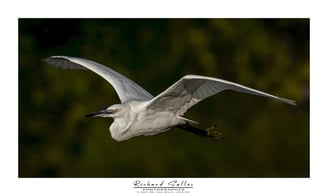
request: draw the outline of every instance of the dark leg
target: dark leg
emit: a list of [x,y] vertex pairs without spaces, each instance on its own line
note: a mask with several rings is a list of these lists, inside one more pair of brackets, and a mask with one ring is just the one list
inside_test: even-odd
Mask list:
[[187,123],[185,124],[176,126],[179,128],[195,134],[198,135],[207,137],[211,137],[218,140],[223,139],[223,134],[220,132],[216,130],[215,131],[215,126],[213,126],[209,128],[205,129],[201,129],[196,127],[191,126],[191,125]]

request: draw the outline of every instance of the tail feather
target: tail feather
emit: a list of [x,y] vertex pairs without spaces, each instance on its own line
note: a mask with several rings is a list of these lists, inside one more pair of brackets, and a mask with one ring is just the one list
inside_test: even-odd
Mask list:
[[187,122],[191,124],[199,124],[199,122],[188,119],[181,116],[178,116],[178,118]]

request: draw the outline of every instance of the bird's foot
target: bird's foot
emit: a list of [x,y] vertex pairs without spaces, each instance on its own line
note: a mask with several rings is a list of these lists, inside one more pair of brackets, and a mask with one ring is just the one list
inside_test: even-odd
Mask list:
[[219,140],[223,139],[223,133],[218,131],[217,129],[216,131],[216,126],[214,125],[210,127],[206,129],[205,128],[206,134],[206,135],[215,139]]
[[205,129],[194,127],[187,123],[186,124],[180,125],[178,125],[178,127],[189,132],[193,133],[197,135],[208,137],[219,140],[223,139],[223,133],[220,132],[216,130],[216,126],[213,126],[209,128]]

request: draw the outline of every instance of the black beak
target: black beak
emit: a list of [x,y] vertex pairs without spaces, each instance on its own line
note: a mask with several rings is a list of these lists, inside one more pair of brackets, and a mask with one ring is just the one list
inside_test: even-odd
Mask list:
[[112,111],[108,110],[102,110],[100,111],[91,113],[86,115],[86,117],[94,117],[99,116],[105,114],[112,114]]

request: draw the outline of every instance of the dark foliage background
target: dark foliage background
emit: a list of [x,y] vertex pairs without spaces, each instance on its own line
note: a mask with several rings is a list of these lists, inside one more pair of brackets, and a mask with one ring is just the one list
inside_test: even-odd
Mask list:
[[[309,177],[309,19],[19,19],[19,177]],[[85,114],[102,109],[119,101],[114,89],[97,75],[87,71],[75,70],[59,70],[40,61],[51,55],[63,55],[87,58],[106,65],[120,72],[135,81],[155,96],[185,74],[196,74],[217,77],[236,82],[283,97],[296,100],[299,106],[295,107],[270,99],[228,91],[212,97],[190,109],[186,116],[201,123],[202,128],[215,124],[224,133],[225,138],[222,142],[201,137],[176,129],[155,136],[139,137],[123,142],[117,142],[111,139],[108,128],[113,120],[101,118],[84,118]]]

